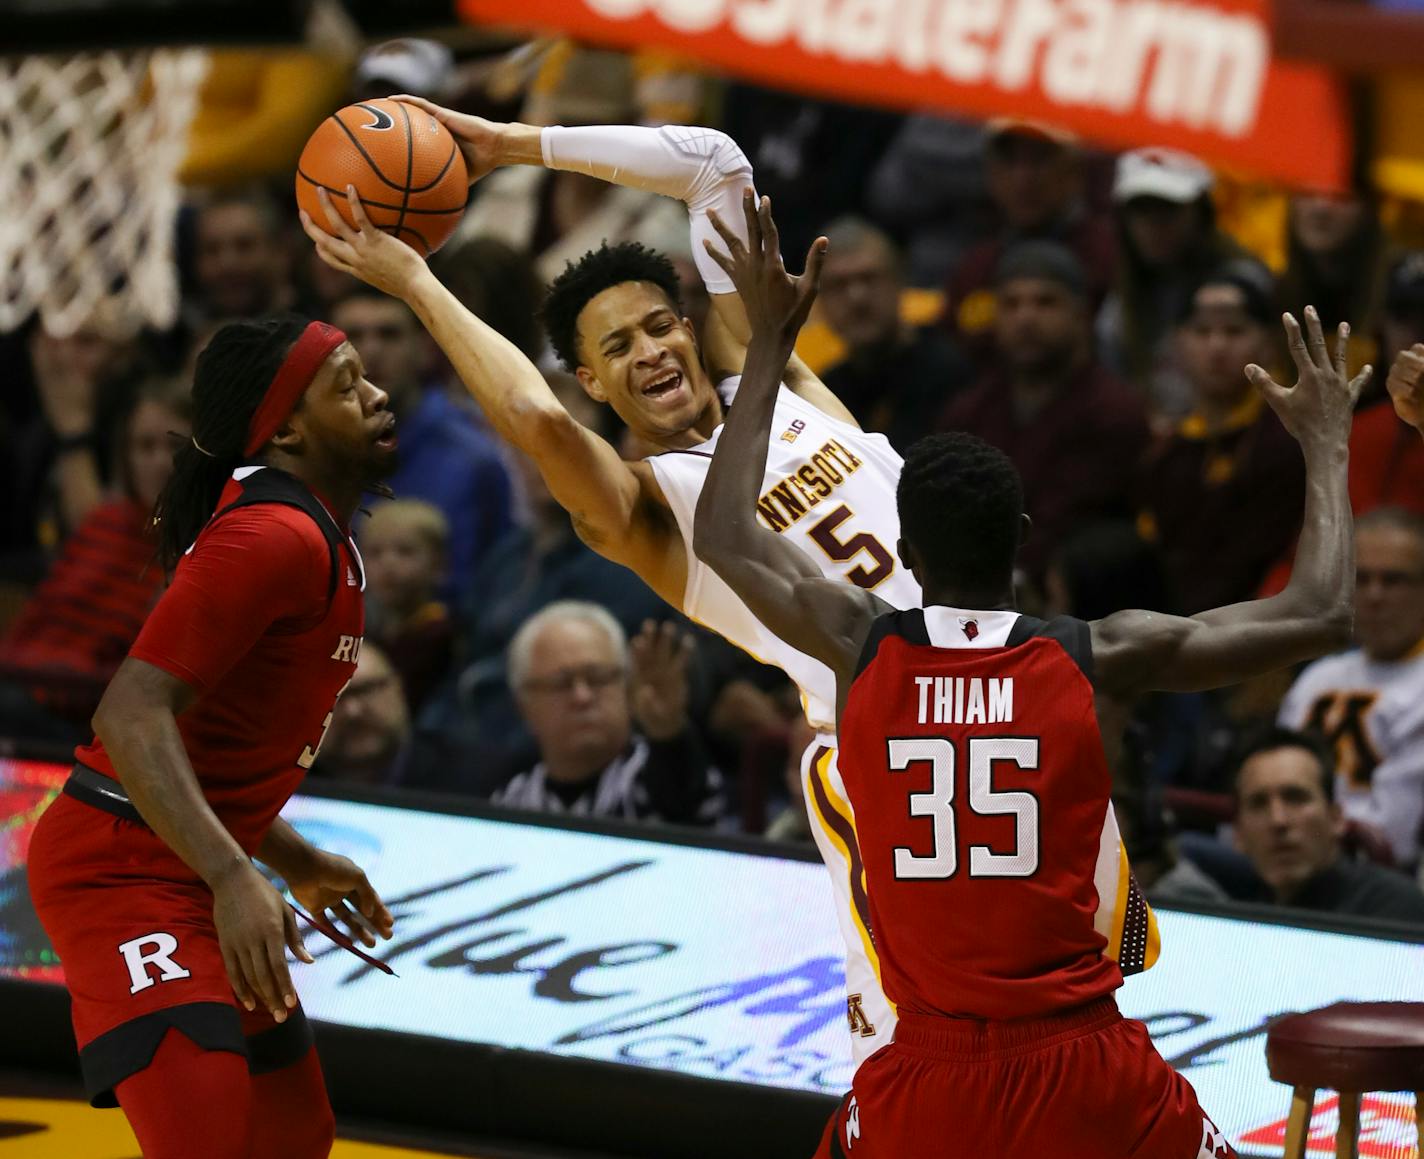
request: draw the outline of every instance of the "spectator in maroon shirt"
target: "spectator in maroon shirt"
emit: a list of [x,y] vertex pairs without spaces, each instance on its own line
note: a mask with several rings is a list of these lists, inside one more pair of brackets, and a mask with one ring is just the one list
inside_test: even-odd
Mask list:
[[163,570],[156,564],[152,522],[153,505],[172,471],[172,431],[186,438],[189,422],[188,390],[184,384],[155,379],[139,387],[133,409],[121,427],[119,455],[121,492],[92,508],[62,547],[48,573],[0,639],[0,730],[41,739],[67,740],[71,731],[82,741],[88,734],[88,720],[109,678],[125,656],[163,586]]
[[1082,157],[1073,137],[1060,129],[1035,122],[1002,118],[989,124],[985,142],[985,174],[988,191],[1001,224],[997,234],[968,249],[946,285],[945,324],[974,358],[986,362],[993,357],[994,272],[1005,251],[1026,239],[1056,240],[1073,252],[1081,263],[1091,309],[1100,306],[1113,280],[1116,264],[1116,244],[1110,220],[1089,210],[1085,202]]
[[1179,360],[1192,390],[1194,410],[1154,447],[1143,473],[1141,530],[1161,545],[1175,603],[1185,615],[1252,598],[1269,569],[1296,538],[1304,504],[1304,463],[1296,443],[1244,375],[1246,364],[1269,366],[1273,363],[1275,308],[1260,280],[1230,270],[1207,277],[1190,296],[1175,331]]
[[1020,472],[1033,529],[1018,560],[1036,582],[1060,541],[1079,524],[1099,517],[1129,514],[1134,508],[1130,490],[1149,435],[1140,400],[1094,361],[1089,288],[1081,264],[1070,251],[1055,242],[1033,241],[1011,248],[998,263],[993,282],[998,304],[994,326],[997,366],[979,385],[950,401],[940,426],[968,431],[1005,450]]

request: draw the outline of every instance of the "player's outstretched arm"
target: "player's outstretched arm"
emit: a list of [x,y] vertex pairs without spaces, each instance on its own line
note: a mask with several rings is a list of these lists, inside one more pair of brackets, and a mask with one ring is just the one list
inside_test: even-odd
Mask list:
[[1398,354],[1390,368],[1387,380],[1387,386],[1396,412],[1401,420],[1413,427],[1424,436],[1424,344],[1417,343]]
[[1332,360],[1314,307],[1306,307],[1306,335],[1291,314],[1283,316],[1291,353],[1299,374],[1296,386],[1287,390],[1256,365],[1245,371],[1301,446],[1306,466],[1306,498],[1302,528],[1291,578],[1285,590],[1272,597],[1210,610],[1188,619],[1144,611],[1124,611],[1092,624],[1096,682],[1106,691],[1162,690],[1191,691],[1220,687],[1325,654],[1349,642],[1353,616],[1354,565],[1353,524],[1347,489],[1348,443],[1355,403],[1372,370],[1367,366],[1351,381],[1344,367],[1349,326],[1341,324]]
[[176,719],[197,695],[192,687],[155,665],[129,657],[111,680],[92,721],[96,735],[104,744],[128,796],[151,829],[209,886],[214,896],[214,919],[226,968],[236,996],[251,1011],[259,1001],[280,1022],[297,1002],[282,948],[289,947],[301,961],[313,961],[305,949],[293,915],[212,810],[202,792],[184,746]]
[[[423,99],[403,95],[393,98],[415,104],[442,122],[462,147],[472,181],[503,165],[524,164],[583,173],[616,184],[640,189],[681,200],[688,208],[694,260],[711,297],[711,309],[704,335],[704,358],[710,372],[732,374],[742,372],[751,327],[734,284],[705,251],[704,243],[715,238],[708,214],[715,212],[740,235],[740,196],[753,182],[752,164],[730,136],[720,130],[695,126],[652,127],[619,125],[539,128],[516,123],[501,124],[440,107]],[[855,426],[853,415],[806,365],[793,355],[783,376],[788,387],[831,416]]]
[[791,646],[826,663],[841,678],[852,672],[872,620],[888,607],[870,593],[839,580],[829,580],[798,546],[759,523],[757,505],[764,477],[776,395],[795,339],[814,301],[826,239],[818,239],[808,255],[805,273],[799,279],[784,271],[768,198],[758,204],[749,188],[744,194],[744,216],[749,242],[745,245],[714,212],[711,221],[728,248],[726,257],[706,244],[743,296],[752,328],[743,378],[715,452],[699,500],[694,523],[694,549],[765,625]]
[[582,539],[604,556],[633,569],[662,597],[680,607],[686,580],[686,553],[675,523],[646,465],[625,463],[610,445],[567,414],[536,366],[518,348],[468,310],[438,280],[413,249],[371,226],[353,189],[348,189],[348,204],[359,229],[349,227],[321,191],[330,233],[302,214],[302,224],[324,262],[406,302],[439,345],[499,436],[532,458],[556,500],[569,512]]

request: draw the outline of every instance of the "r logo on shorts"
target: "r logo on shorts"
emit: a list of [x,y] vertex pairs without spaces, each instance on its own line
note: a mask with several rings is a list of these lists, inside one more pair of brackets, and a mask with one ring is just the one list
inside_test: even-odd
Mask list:
[[854,1145],[854,1141],[860,1137],[859,1110],[858,1103],[854,1095],[852,1096],[847,1107],[845,1124],[846,1150],[850,1151]]
[[1236,1159],[1236,1153],[1225,1136],[1209,1117],[1203,1115],[1203,1136],[1198,1159]]
[[[118,949],[125,961],[131,980],[130,995],[153,986],[157,982],[167,982],[190,977],[190,972],[180,967],[171,957],[178,949],[177,939],[167,932],[156,932],[120,944]],[[157,978],[150,976],[147,969],[148,965],[158,965],[160,973]],[[150,952],[145,952],[145,947],[151,947]]]

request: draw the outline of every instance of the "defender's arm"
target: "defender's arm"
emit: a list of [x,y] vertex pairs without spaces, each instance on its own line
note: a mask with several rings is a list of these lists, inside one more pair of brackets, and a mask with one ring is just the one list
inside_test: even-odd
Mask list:
[[742,383],[713,457],[696,511],[694,551],[732,588],[758,618],[791,646],[824,662],[843,681],[853,670],[873,619],[889,607],[872,594],[843,581],[827,579],[813,561],[792,542],[759,523],[757,505],[766,464],[777,390],[796,337],[814,299],[825,239],[819,239],[808,256],[806,274],[791,279],[782,266],[768,200],[755,207],[750,189],[746,191],[744,216],[751,241],[746,247],[714,215],[712,219],[728,246],[730,257],[717,260],[736,280],[754,323]]
[[1352,381],[1345,376],[1345,349],[1349,326],[1342,324],[1332,364],[1315,309],[1307,307],[1308,345],[1292,315],[1284,316],[1291,350],[1300,374],[1297,385],[1289,390],[1273,382],[1261,367],[1249,366],[1246,372],[1301,445],[1306,464],[1306,503],[1295,563],[1288,586],[1276,596],[1215,609],[1187,618],[1137,610],[1119,612],[1092,625],[1097,680],[1108,692],[1150,689],[1193,691],[1223,686],[1319,656],[1349,642],[1353,615],[1354,566],[1353,525],[1347,487],[1348,437],[1355,403],[1372,370],[1368,366]]

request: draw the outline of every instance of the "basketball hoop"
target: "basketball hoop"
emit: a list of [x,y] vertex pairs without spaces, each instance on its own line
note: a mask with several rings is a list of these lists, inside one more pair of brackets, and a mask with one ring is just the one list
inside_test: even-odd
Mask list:
[[199,86],[207,71],[207,53],[191,49],[0,57],[0,325],[0,331],[14,330],[37,310],[47,330],[63,337],[98,319],[107,330],[130,333],[145,325],[166,329],[178,318],[179,298],[173,234],[180,192],[175,175],[184,157]]

